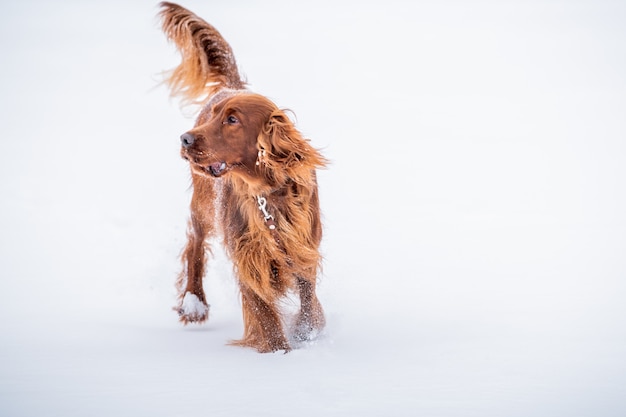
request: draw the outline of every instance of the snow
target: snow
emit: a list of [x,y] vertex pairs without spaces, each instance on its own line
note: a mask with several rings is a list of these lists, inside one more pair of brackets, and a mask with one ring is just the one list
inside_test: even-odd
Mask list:
[[329,323],[322,337],[287,354],[261,354],[225,344],[242,336],[241,314],[231,267],[218,249],[205,281],[212,317],[203,326],[178,324],[174,284],[185,239],[189,185],[187,165],[179,156],[179,136],[194,123],[191,109],[181,111],[160,83],[159,73],[176,65],[178,57],[158,28],[156,2],[49,2],[29,0],[0,5],[0,115],[0,416],[380,416],[622,416],[626,414],[626,259],[626,121],[625,4],[611,1],[516,1],[316,2],[310,5],[281,1],[211,4],[195,0],[183,3],[215,26],[227,38],[252,89],[295,111],[298,127],[333,163],[318,175],[325,228],[319,292]]
[[206,305],[194,294],[188,292],[184,295],[179,313],[179,314],[187,316],[196,320],[208,316],[209,310],[209,306]]

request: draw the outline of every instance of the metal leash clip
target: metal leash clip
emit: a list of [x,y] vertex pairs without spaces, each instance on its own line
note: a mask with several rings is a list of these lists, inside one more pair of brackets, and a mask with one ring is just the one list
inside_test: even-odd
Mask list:
[[274,220],[274,217],[270,214],[268,213],[267,208],[267,199],[261,196],[257,196],[257,201],[259,208],[262,212],[264,216],[264,220],[268,223],[268,226],[270,230],[274,230],[276,227]]

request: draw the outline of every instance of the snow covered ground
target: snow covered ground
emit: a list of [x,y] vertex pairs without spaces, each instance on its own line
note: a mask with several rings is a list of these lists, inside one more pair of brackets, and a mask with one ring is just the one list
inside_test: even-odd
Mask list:
[[324,268],[319,291],[329,319],[323,338],[288,354],[261,354],[224,345],[243,330],[229,263],[220,254],[207,279],[212,319],[204,326],[181,327],[174,312],[174,281],[185,236],[189,178],[186,163],[178,157],[179,136],[194,122],[158,84],[160,71],[176,66],[178,55],[158,29],[156,1],[24,1],[0,4],[0,385],[0,416],[379,416],[608,417],[626,414],[626,3],[614,1],[315,1],[308,5],[284,1],[213,2],[192,0],[183,3],[215,25],[229,41],[254,90],[295,111],[298,126],[334,163],[319,175],[325,221]]

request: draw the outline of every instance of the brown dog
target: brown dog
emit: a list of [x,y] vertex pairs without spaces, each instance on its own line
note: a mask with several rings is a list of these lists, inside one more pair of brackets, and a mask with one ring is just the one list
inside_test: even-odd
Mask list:
[[[317,273],[321,258],[318,249],[322,234],[315,169],[325,166],[326,161],[296,129],[286,114],[267,98],[247,90],[240,76],[230,47],[215,28],[189,11],[175,4],[162,2],[160,15],[163,29],[168,38],[176,44],[182,56],[182,63],[171,72],[167,80],[173,95],[180,95],[187,101],[203,105],[194,127],[181,136],[181,156],[190,162],[193,190],[187,245],[182,256],[184,267],[177,283],[180,300],[177,310],[183,323],[202,322],[208,319],[208,306],[202,284],[209,238],[222,234],[227,254],[232,259],[241,293],[244,327],[243,338],[231,344],[255,348],[259,353],[291,349],[289,340],[310,340],[323,329],[325,322],[323,311],[315,292]],[[290,290],[299,291],[300,309],[288,339],[278,303]]]

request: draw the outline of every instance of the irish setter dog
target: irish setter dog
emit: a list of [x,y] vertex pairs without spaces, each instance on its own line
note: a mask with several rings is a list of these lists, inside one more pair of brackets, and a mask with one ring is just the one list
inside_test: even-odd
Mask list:
[[[326,160],[303,137],[286,114],[267,98],[249,91],[240,75],[230,46],[213,26],[179,5],[162,2],[160,14],[164,33],[178,48],[182,59],[180,65],[170,72],[166,80],[173,96],[181,96],[186,102],[201,104],[201,110],[193,128],[181,136],[181,156],[190,163],[193,191],[187,244],[182,255],[183,270],[178,280],[179,304],[176,309],[183,324],[208,320],[209,308],[202,284],[211,237],[222,236],[226,252],[233,262],[240,290],[244,327],[244,337],[230,344],[253,348],[260,352],[289,351],[292,343],[313,339],[325,326],[324,314],[315,290],[320,259],[319,246],[322,234],[316,175],[316,169],[325,166]],[[299,311],[291,324],[281,312],[279,301],[291,291],[298,292],[300,301]]]

